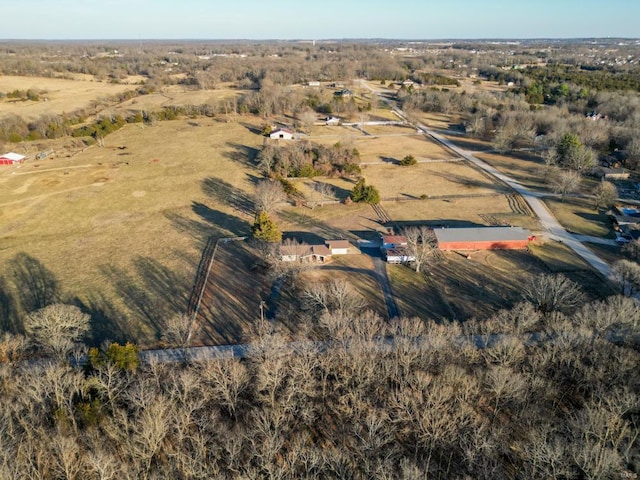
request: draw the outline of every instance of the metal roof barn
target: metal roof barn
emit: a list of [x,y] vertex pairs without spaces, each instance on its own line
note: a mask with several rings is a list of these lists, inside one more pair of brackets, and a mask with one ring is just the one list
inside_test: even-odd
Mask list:
[[471,228],[452,228],[434,229],[434,233],[438,242],[438,247],[442,250],[448,251],[453,250],[480,250],[503,249],[526,249],[530,241],[534,238],[529,230],[519,227],[475,227]]

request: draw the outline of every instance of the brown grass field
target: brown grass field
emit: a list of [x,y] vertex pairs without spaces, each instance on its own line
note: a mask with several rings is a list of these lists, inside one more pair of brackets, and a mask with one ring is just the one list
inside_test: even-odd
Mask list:
[[540,228],[538,221],[535,217],[514,211],[513,200],[506,195],[497,194],[480,197],[452,198],[407,201],[383,202],[383,207],[393,220],[400,223],[404,222],[412,224],[425,224],[435,226],[442,226],[457,227],[480,225],[513,225],[528,228],[534,231]]
[[209,280],[204,293],[194,336],[194,345],[221,345],[247,341],[253,330],[254,324],[260,317],[260,302],[268,299],[272,281],[265,274],[256,272],[254,266],[259,254],[245,241],[235,241],[219,244],[211,269]]
[[416,129],[407,125],[364,125],[363,127],[366,132],[370,135],[375,136],[384,136],[388,137],[402,135],[416,135]]
[[448,159],[453,156],[449,151],[422,135],[413,135],[409,136],[371,137],[357,138],[353,145],[360,151],[361,162],[399,161],[407,155],[413,155],[418,159]]
[[560,199],[554,198],[549,198],[545,199],[545,203],[549,209],[561,224],[567,229],[579,234],[610,238],[614,238],[612,227],[608,216],[593,209],[593,200],[574,197],[569,197],[563,203]]
[[383,165],[369,165],[363,166],[363,175],[368,183],[377,187],[383,199],[400,197],[411,198],[418,198],[422,195],[437,197],[455,194],[463,196],[472,194],[479,195],[490,194],[503,191],[490,177],[481,171],[471,166],[465,161],[458,162],[445,162],[423,163],[405,167],[391,164]]
[[518,287],[528,276],[545,271],[537,258],[526,251],[482,251],[473,253],[469,258],[455,253],[448,253],[444,255],[445,260],[426,267],[426,273],[419,275],[407,267],[399,265],[389,267],[389,272],[394,291],[398,293],[399,308],[404,316],[412,316],[439,321],[444,319],[464,321],[474,317],[485,318],[501,309],[510,307],[521,299]]
[[65,112],[70,112],[91,106],[92,102],[126,91],[137,88],[131,85],[119,84],[90,80],[71,80],[55,78],[22,77],[17,76],[0,76],[0,92],[6,93],[16,90],[25,90],[32,89],[39,93],[41,100],[37,101],[22,101],[6,98],[0,100],[0,117],[15,114],[29,120],[38,118],[43,115],[56,115]]
[[229,88],[223,88],[211,90],[187,90],[183,87],[174,85],[163,87],[162,92],[136,97],[124,102],[110,110],[114,113],[118,113],[125,114],[131,111],[142,111],[147,110],[152,111],[171,106],[196,105],[212,103],[214,104],[223,100],[229,100],[233,98],[239,98],[245,91],[239,89]]
[[[77,303],[91,313],[93,342],[109,339],[151,346],[161,342],[164,323],[169,316],[185,311],[206,238],[248,235],[253,217],[252,194],[255,182],[261,178],[254,161],[264,138],[256,134],[265,120],[255,116],[235,116],[233,120],[200,118],[157,123],[152,126],[132,124],[106,138],[104,147],[93,146],[70,158],[60,157],[0,169],[0,290],[5,307],[0,317],[3,322],[39,305],[34,290],[61,301]],[[489,177],[464,162],[435,162],[403,167],[391,163],[411,154],[421,159],[450,159],[452,153],[422,135],[391,135],[409,130],[402,127],[375,127],[382,137],[365,136],[351,128],[316,126],[310,140],[330,144],[340,141],[359,149],[363,162],[389,162],[362,166],[367,183],[375,185],[386,200],[381,203],[395,226],[415,223],[448,226],[510,224],[539,229],[536,220],[521,209],[521,202]],[[439,318],[471,318],[512,304],[520,277],[552,261],[558,252],[542,253],[543,260],[524,254],[493,253],[465,258],[449,253],[446,262],[434,266],[431,277],[416,279],[406,267],[389,267],[400,310],[406,315]],[[268,298],[272,280],[253,270],[257,254],[246,242],[227,244],[217,254],[200,316],[197,343],[228,343],[245,339],[258,315],[260,299]],[[386,227],[370,205],[333,204],[315,208],[285,206],[276,214],[281,230],[310,243],[330,238],[371,238]],[[304,274],[307,279],[339,276],[349,279],[377,313],[386,312],[379,286],[371,274],[371,258],[355,254]],[[160,95],[140,97],[112,109],[152,108],[173,104],[199,103],[228,98],[239,93],[233,89],[187,92],[172,88]],[[354,179],[296,179],[297,188],[310,197],[312,181],[331,183],[341,201],[353,187]],[[278,309],[281,320],[293,303],[285,291]],[[583,267],[557,267],[569,275],[590,275]],[[486,295],[486,306],[477,304]],[[29,278],[39,279],[36,288]],[[420,200],[422,194],[433,198]]]
[[19,310],[29,306],[25,300],[25,285],[18,274],[26,259],[46,270],[55,281],[57,298],[84,305],[94,316],[93,334],[96,339],[133,340],[147,346],[160,339],[163,319],[168,315],[184,311],[204,243],[208,235],[231,236],[248,233],[252,216],[251,194],[255,172],[250,160],[263,140],[248,130],[254,118],[248,117],[230,125],[201,119],[195,127],[193,121],[161,122],[150,128],[132,124],[106,138],[105,148],[93,147],[70,159],[44,160],[37,169],[32,162],[19,167],[3,167],[0,171],[0,257],[4,281],[11,285],[12,304]]

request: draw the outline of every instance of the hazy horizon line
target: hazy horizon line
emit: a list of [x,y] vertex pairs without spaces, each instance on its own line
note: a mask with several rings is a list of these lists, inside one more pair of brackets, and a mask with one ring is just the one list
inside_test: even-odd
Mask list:
[[410,42],[475,41],[543,41],[610,40],[631,40],[640,41],[640,37],[624,36],[596,36],[556,37],[542,36],[540,37],[456,37],[422,38],[378,37],[338,37],[316,38],[204,38],[152,38],[125,38],[5,38],[0,38],[0,42],[42,42],[65,41],[73,42],[88,41],[133,41],[137,42],[170,41],[183,41],[244,42],[302,42],[311,43],[316,42],[365,41]]

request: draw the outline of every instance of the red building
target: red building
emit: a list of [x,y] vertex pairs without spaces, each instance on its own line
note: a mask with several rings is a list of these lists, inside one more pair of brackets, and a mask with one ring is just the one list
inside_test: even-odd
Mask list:
[[504,249],[526,249],[530,241],[535,238],[529,230],[518,227],[478,227],[474,228],[453,228],[433,229],[440,249],[445,251],[458,250],[481,250]]
[[12,165],[17,163],[21,163],[25,158],[25,156],[11,152],[8,153],[0,156],[0,165]]

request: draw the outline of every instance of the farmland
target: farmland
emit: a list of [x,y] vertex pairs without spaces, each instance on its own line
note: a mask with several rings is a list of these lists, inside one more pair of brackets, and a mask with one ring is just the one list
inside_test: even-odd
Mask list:
[[[237,112],[237,104],[250,92],[222,83],[214,90],[186,88],[177,84],[106,108],[109,115],[209,103],[228,106],[229,114],[130,124],[93,146],[61,140],[22,145],[26,152],[51,149],[59,154],[0,170],[0,259],[6,304],[1,321],[20,329],[20,316],[50,299],[76,304],[93,315],[92,342],[132,340],[143,346],[162,345],[166,319],[186,311],[203,251],[210,238],[248,236],[254,213],[252,197],[256,183],[263,178],[256,162],[265,139],[259,133],[265,124],[264,116]],[[288,237],[316,244],[330,238],[346,238],[355,246],[360,239],[374,239],[385,229],[416,225],[442,226],[517,225],[536,230],[541,227],[523,200],[498,181],[409,125],[363,125],[350,126],[313,125],[304,141],[329,146],[338,143],[357,150],[364,179],[380,191],[385,219],[369,205],[344,204],[357,179],[336,177],[290,179],[309,207],[280,204],[274,217]],[[221,245],[211,265],[211,275],[205,287],[193,344],[224,344],[247,340],[263,300],[269,302],[269,313],[294,333],[302,326],[300,291],[305,285],[334,278],[346,279],[374,312],[384,317],[388,310],[370,252],[354,253],[304,272],[296,285],[285,282],[281,292],[274,294],[274,279],[259,269],[261,252],[247,240]],[[418,275],[405,266],[390,266],[387,274],[400,314],[428,318],[466,320],[512,306],[519,300],[518,285],[530,274],[556,270],[548,263],[557,253],[538,245],[531,254],[491,253],[475,255],[471,260],[452,253],[429,268],[429,275]],[[35,90],[51,92],[50,98],[33,106],[63,109],[83,108],[108,93],[118,93],[132,86],[77,80],[32,79]],[[533,188],[543,188],[539,158],[532,154],[502,155],[486,152],[477,156]],[[370,112],[346,117],[359,122],[399,119],[387,108],[375,108]],[[566,203],[548,201],[561,221],[574,225],[587,211],[568,212]],[[460,121],[455,115],[425,114],[421,119],[442,129]],[[449,136],[457,144],[473,150],[491,150],[487,141]],[[580,232],[603,236],[605,225],[588,221]],[[333,202],[316,196],[316,186],[323,183],[332,186]],[[585,281],[588,266],[558,269]],[[372,94],[354,88],[358,107],[374,99]],[[40,280],[40,296],[29,293],[28,275]],[[414,156],[418,164],[404,167],[397,163],[408,154]],[[273,116],[278,124],[289,124],[288,116]],[[599,298],[597,285],[589,290]],[[478,296],[488,300],[479,305]]]
[[40,97],[38,101],[6,98],[0,100],[0,118],[9,115],[18,115],[28,120],[33,120],[44,115],[56,115],[90,107],[98,101],[126,91],[135,90],[135,86],[127,84],[117,84],[94,80],[90,77],[75,80],[55,78],[42,78],[11,76],[0,76],[0,92],[7,94],[16,90],[26,91],[31,89]]

